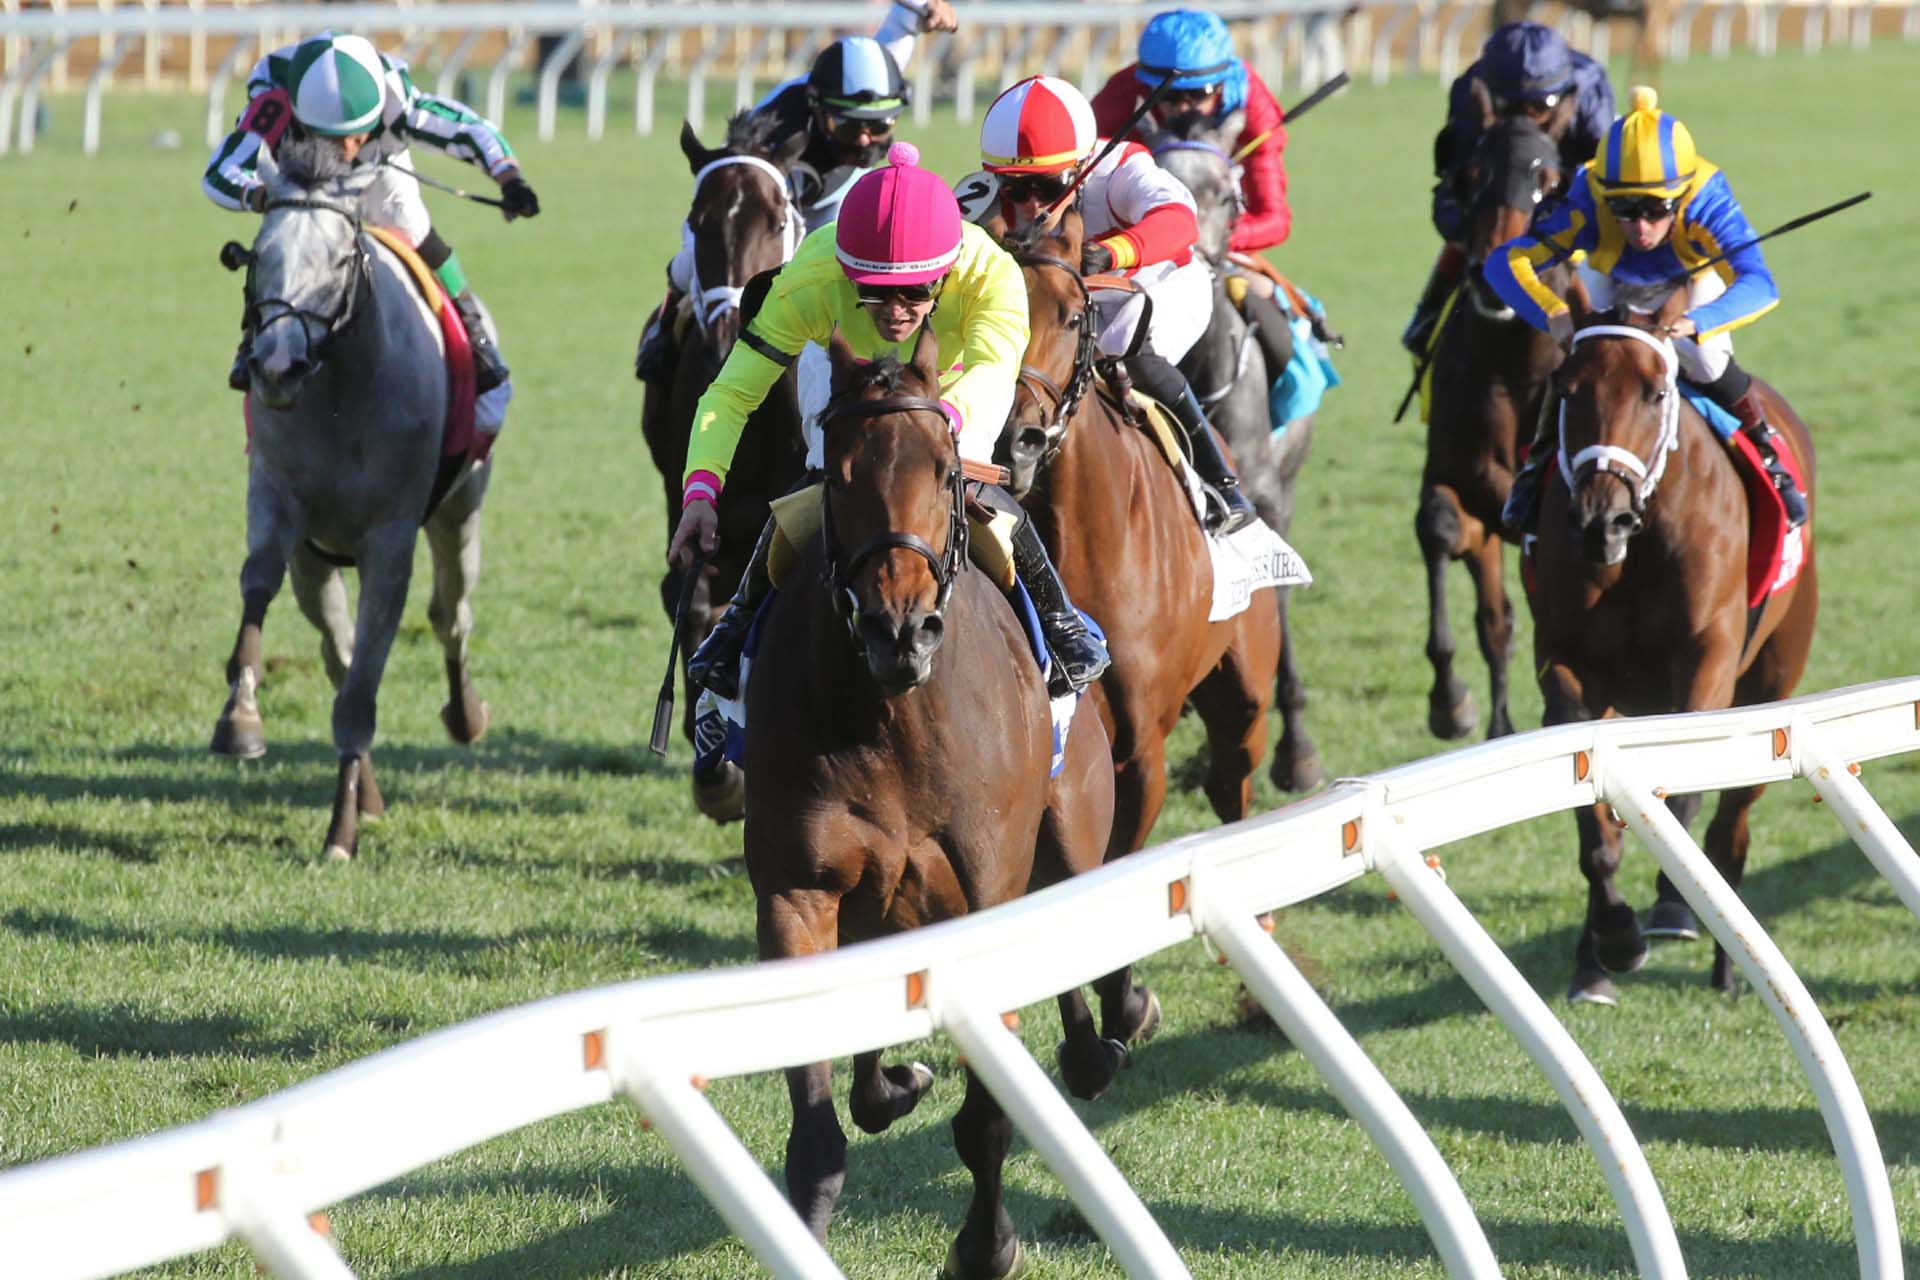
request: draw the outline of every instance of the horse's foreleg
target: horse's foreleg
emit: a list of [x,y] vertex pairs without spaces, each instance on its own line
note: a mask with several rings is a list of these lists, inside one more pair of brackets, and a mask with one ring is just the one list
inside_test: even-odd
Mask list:
[[1510,735],[1514,732],[1509,712],[1507,670],[1515,621],[1513,606],[1504,589],[1503,570],[1503,541],[1491,531],[1483,531],[1466,562],[1477,591],[1476,631],[1481,651],[1489,669],[1490,699],[1488,735],[1489,739]]
[[480,506],[491,471],[490,464],[477,470],[446,500],[425,527],[435,571],[428,620],[442,646],[450,697],[440,713],[444,725],[453,741],[469,746],[485,735],[490,719],[490,707],[473,692],[468,673],[468,641],[473,629],[471,596],[479,576],[481,561]]
[[330,682],[336,693],[344,682],[352,661],[353,647],[353,615],[341,571],[318,557],[308,546],[296,545],[291,561],[291,581],[296,600],[303,613],[319,632],[321,656]]
[[1282,587],[1275,592],[1281,631],[1276,698],[1283,722],[1282,732],[1270,770],[1270,779],[1280,790],[1297,793],[1312,790],[1324,781],[1325,773],[1317,751],[1304,725],[1304,710],[1308,696],[1296,666],[1294,641],[1289,612],[1291,589]]
[[[1589,885],[1587,914],[1576,947],[1576,971],[1569,989],[1569,1000],[1610,1005],[1617,1003],[1616,990],[1607,972],[1628,972],[1643,963],[1647,949],[1635,912],[1619,893],[1616,882],[1622,851],[1619,832],[1606,805],[1595,805],[1576,811],[1580,868]],[[1591,719],[1580,681],[1565,664],[1549,661],[1543,668],[1540,681],[1545,707],[1543,721],[1548,726]]]
[[1012,1142],[1013,1124],[975,1073],[968,1070],[966,1098],[952,1123],[956,1151],[975,1179],[965,1225],[950,1248],[943,1275],[961,1280],[998,1280],[1019,1271],[1024,1262],[1023,1250],[1003,1203],[1003,1166]]
[[863,1131],[872,1134],[883,1132],[897,1119],[911,1112],[932,1085],[932,1070],[920,1061],[883,1067],[879,1051],[855,1055],[849,1098],[849,1115]]
[[[845,1182],[847,1140],[835,1113],[831,1092],[831,1063],[819,1062],[786,1070],[792,1113],[792,1123],[786,1149],[784,1177],[790,1203],[817,1239],[825,1240],[833,1210]],[[759,956],[764,960],[819,954],[834,950],[838,941],[838,896],[828,891],[789,891],[759,894],[756,931]],[[749,865],[755,865],[757,850],[750,845],[747,851]]]
[[360,587],[351,665],[334,701],[332,723],[335,746],[342,761],[369,752],[377,725],[377,692],[400,622],[411,577],[415,531],[412,521],[404,519],[380,527],[363,538],[355,551]]
[[225,671],[230,695],[217,721],[210,745],[211,752],[242,758],[256,758],[266,753],[264,726],[256,695],[264,677],[262,630],[268,608],[283,582],[295,523],[285,505],[256,472],[250,473],[247,496],[247,554],[239,577],[243,603],[242,619]]
[[[1698,922],[1690,906],[1665,872],[1661,870],[1656,879],[1656,900],[1648,912],[1644,930],[1649,939],[1675,941],[1692,941],[1698,938]],[[1682,828],[1689,828],[1701,809],[1703,797],[1698,793],[1670,796],[1665,803]]]
[[1102,1037],[1096,1030],[1092,1014],[1080,989],[1076,987],[1060,994],[1057,999],[1064,1037],[1056,1046],[1055,1057],[1063,1083],[1072,1095],[1083,1100],[1092,1100],[1104,1094],[1121,1068],[1126,1065],[1127,1049],[1122,1041]]
[[1271,628],[1251,625],[1255,616],[1251,608],[1241,619],[1236,639],[1219,664],[1188,695],[1205,725],[1209,742],[1209,766],[1205,788],[1215,815],[1225,822],[1243,820],[1251,810],[1254,772],[1266,748],[1268,703],[1273,685],[1267,674],[1278,669],[1279,637]]
[[1453,491],[1445,486],[1424,487],[1414,526],[1426,565],[1429,606],[1429,633],[1426,654],[1435,675],[1429,696],[1429,727],[1434,736],[1450,740],[1470,735],[1478,722],[1470,691],[1452,672],[1456,648],[1446,609],[1446,567],[1456,553],[1461,535],[1461,512]]
[[[1706,835],[1706,853],[1729,887],[1737,892],[1743,880],[1750,841],[1748,815],[1764,789],[1764,784],[1723,791]],[[1716,989],[1730,994],[1733,990],[1733,971],[1730,957],[1725,948],[1716,942],[1710,982]]]

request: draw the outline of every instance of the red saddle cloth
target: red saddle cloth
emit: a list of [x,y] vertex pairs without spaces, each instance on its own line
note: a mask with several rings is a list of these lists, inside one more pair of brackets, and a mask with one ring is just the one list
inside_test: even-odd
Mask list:
[[[1749,549],[1747,567],[1747,608],[1757,610],[1769,597],[1795,582],[1805,562],[1804,529],[1789,529],[1783,500],[1767,475],[1757,446],[1743,433],[1736,431],[1729,442],[1737,459],[1735,466],[1747,493],[1749,518]],[[1804,471],[1783,437],[1775,431],[1776,450],[1802,492],[1806,492]],[[1530,595],[1534,589],[1534,562],[1530,552],[1522,556],[1523,581]],[[1558,475],[1558,456],[1551,458],[1541,484]]]
[[[437,315],[444,343],[448,393],[447,414],[442,433],[442,459],[485,460],[496,435],[475,429],[476,392],[472,353],[466,329],[457,308],[413,246],[401,234],[384,227],[370,226],[365,229],[400,259],[429,309]],[[243,414],[250,449],[253,432],[252,398],[250,392],[243,400]]]

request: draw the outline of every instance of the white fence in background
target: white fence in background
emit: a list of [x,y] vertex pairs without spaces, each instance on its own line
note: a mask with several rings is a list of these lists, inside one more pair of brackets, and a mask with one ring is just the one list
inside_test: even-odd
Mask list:
[[1563,1026],[1426,861],[1424,850],[1550,813],[1606,801],[1642,839],[1778,1020],[1811,1084],[1845,1177],[1863,1278],[1887,1280],[1903,1273],[1887,1172],[1857,1086],[1824,1019],[1790,966],[1657,797],[1804,777],[1910,909],[1920,915],[1920,861],[1857,779],[1859,762],[1920,749],[1920,676],[1737,711],[1572,725],[1537,731],[1334,785],[1326,793],[1265,816],[1148,849],[1091,874],[983,915],[817,958],[652,979],[553,998],[441,1031],[194,1125],[0,1174],[0,1254],[9,1273],[46,1278],[111,1275],[241,1238],[277,1277],[351,1276],[311,1214],[440,1158],[536,1121],[625,1095],[639,1106],[727,1221],[775,1276],[814,1279],[841,1274],[700,1091],[706,1080],[875,1050],[939,1032],[952,1038],[1132,1278],[1188,1275],[1170,1242],[1000,1015],[1204,933],[1380,1146],[1411,1196],[1452,1276],[1498,1276],[1494,1255],[1458,1184],[1400,1098],[1277,946],[1257,929],[1253,914],[1303,901],[1372,872],[1381,875],[1552,1083],[1594,1153],[1621,1212],[1640,1274],[1665,1280],[1686,1274],[1672,1225],[1640,1148],[1599,1076]]
[[[535,74],[539,137],[554,136],[562,83],[571,74],[584,80],[585,127],[591,138],[605,135],[609,83],[616,70],[635,76],[635,130],[649,134],[656,124],[661,77],[686,84],[686,118],[703,125],[709,80],[732,77],[735,108],[750,104],[755,84],[800,73],[829,34],[872,29],[881,9],[851,0],[782,4],[616,5],[598,0],[423,4],[164,4],[157,0],[55,0],[23,9],[21,0],[0,0],[0,152],[34,148],[41,95],[69,89],[73,64],[89,68],[84,88],[82,146],[89,155],[99,148],[101,99],[136,50],[141,86],[165,85],[184,45],[184,84],[207,95],[207,144],[217,142],[236,114],[225,101],[233,81],[261,52],[327,26],[368,33],[425,72],[421,80],[447,92],[470,67],[486,84],[482,109],[496,119],[504,112],[509,77],[518,70]],[[1364,67],[1380,83],[1395,71],[1434,70],[1449,79],[1471,60],[1489,21],[1486,0],[1222,0],[1209,6],[1230,21],[1240,48],[1284,101],[1296,99],[1341,69]],[[1131,58],[1139,26],[1157,5],[1041,0],[1037,3],[964,3],[959,34],[929,40],[913,68],[916,122],[928,123],[938,93],[950,98],[957,118],[971,119],[978,97],[1023,72],[1070,75],[1089,89]],[[1904,39],[1920,39],[1920,0],[1678,0],[1662,43],[1668,57],[1685,58],[1703,21],[1715,56],[1727,55],[1737,26],[1749,47],[1773,54],[1784,16],[1798,16],[1802,45],[1810,52],[1829,42],[1863,46],[1897,14]],[[1614,26],[1549,2],[1535,7],[1579,46],[1605,58]]]

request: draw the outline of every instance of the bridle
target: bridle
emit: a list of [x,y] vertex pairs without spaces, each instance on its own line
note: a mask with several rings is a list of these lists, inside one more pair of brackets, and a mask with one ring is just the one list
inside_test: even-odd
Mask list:
[[[932,616],[943,617],[951,597],[954,583],[967,554],[969,537],[963,489],[963,474],[956,440],[953,444],[954,457],[947,486],[950,499],[949,538],[944,556],[918,535],[900,530],[886,530],[865,541],[852,555],[842,558],[830,490],[822,496],[822,542],[825,555],[825,580],[830,596],[857,647],[864,647],[858,628],[859,601],[850,583],[868,560],[889,550],[904,549],[920,556],[927,561],[938,586]],[[948,417],[940,401],[920,396],[894,395],[861,400],[856,392],[831,402],[821,414],[822,429],[835,420],[875,418],[900,413],[931,412],[939,417],[944,428]]]
[[[806,233],[804,220],[790,192],[788,176],[774,164],[757,155],[724,155],[709,162],[695,174],[691,204],[697,203],[701,186],[710,175],[724,168],[745,165],[762,171],[773,178],[783,206],[781,262],[789,261]],[[697,322],[703,332],[710,332],[712,324],[728,311],[738,309],[744,293],[744,285],[723,285],[704,286],[699,277],[697,255],[693,262],[691,298]],[[683,222],[689,237],[694,236],[690,222]]]
[[1042,370],[1023,362],[1016,383],[1026,385],[1036,398],[1051,403],[1052,407],[1042,424],[1047,440],[1047,447],[1038,464],[1043,467],[1057,454],[1072,416],[1091,385],[1095,369],[1096,340],[1091,293],[1076,267],[1059,257],[1031,252],[1013,252],[1014,260],[1023,267],[1050,267],[1062,271],[1073,281],[1081,296],[1081,321],[1072,370],[1065,388]]
[[1168,135],[1154,142],[1149,152],[1157,164],[1165,153],[1180,151],[1192,151],[1216,156],[1222,163],[1225,175],[1226,197],[1235,221],[1246,210],[1245,199],[1240,183],[1234,178],[1236,166],[1233,154],[1219,144],[1206,140],[1175,137]]
[[[1472,163],[1480,167],[1480,179],[1467,196],[1467,209],[1476,219],[1489,204],[1504,208],[1531,210],[1531,223],[1537,223],[1543,212],[1552,207],[1537,175],[1544,169],[1555,175],[1557,187],[1561,161],[1557,144],[1540,126],[1522,117],[1508,117],[1482,133],[1475,143]],[[1466,291],[1473,309],[1485,319],[1504,324],[1517,320],[1517,314],[1512,308],[1495,304],[1486,290],[1476,283]],[[1492,161],[1498,141],[1501,159],[1526,159],[1525,174],[1510,172],[1504,165],[1497,173]]]
[[1560,400],[1558,424],[1558,464],[1571,493],[1576,487],[1577,477],[1589,467],[1594,474],[1611,473],[1621,480],[1631,494],[1634,517],[1641,518],[1664,473],[1669,456],[1678,447],[1679,399],[1677,392],[1678,358],[1672,339],[1627,325],[1600,324],[1583,327],[1572,334],[1572,345],[1597,337],[1625,338],[1648,345],[1661,355],[1666,375],[1657,395],[1662,420],[1649,461],[1619,446],[1595,443],[1569,458],[1566,449],[1566,400]]
[[354,230],[355,259],[352,269],[354,277],[344,292],[336,309],[329,315],[298,307],[284,298],[253,298],[254,265],[257,260],[250,255],[246,285],[247,303],[245,319],[256,339],[271,325],[289,318],[322,328],[322,337],[311,345],[317,362],[334,341],[349,332],[358,318],[360,298],[370,290],[371,272],[368,249],[361,232],[361,221],[357,213],[328,202],[309,198],[281,198],[268,201],[263,212],[268,213],[281,209],[313,209],[327,211],[347,219]]

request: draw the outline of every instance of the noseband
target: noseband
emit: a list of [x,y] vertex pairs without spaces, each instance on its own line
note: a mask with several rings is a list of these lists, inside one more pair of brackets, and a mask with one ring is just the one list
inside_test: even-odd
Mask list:
[[298,307],[283,298],[253,298],[253,276],[256,259],[250,258],[246,288],[248,299],[245,318],[256,339],[272,324],[290,318],[321,327],[323,336],[314,345],[316,359],[322,358],[333,342],[351,330],[359,315],[359,301],[371,284],[370,262],[358,214],[328,202],[307,198],[287,198],[268,201],[264,213],[288,208],[325,210],[347,219],[353,228],[355,247],[354,278],[343,294],[339,304],[330,316]]
[[[782,262],[790,261],[805,233],[804,220],[795,205],[788,187],[788,176],[772,163],[759,156],[739,154],[721,156],[702,167],[695,175],[692,203],[697,203],[701,187],[708,176],[723,168],[743,165],[763,171],[774,180],[785,210],[782,225]],[[712,324],[728,311],[738,309],[744,293],[744,285],[703,286],[699,277],[697,255],[692,268],[693,286],[690,296],[701,332],[710,332]],[[692,232],[690,222],[686,224],[690,236]]]
[[1651,500],[1678,441],[1679,399],[1677,392],[1678,357],[1672,340],[1632,326],[1602,324],[1584,327],[1574,333],[1571,341],[1575,347],[1583,340],[1599,337],[1624,338],[1648,345],[1661,355],[1666,374],[1657,396],[1662,423],[1648,462],[1630,450],[1600,443],[1588,446],[1569,458],[1566,447],[1566,403],[1563,397],[1559,407],[1557,462],[1572,493],[1583,470],[1590,468],[1594,474],[1613,473],[1625,484],[1631,496],[1634,516],[1643,516],[1646,503]]
[[1064,388],[1043,371],[1029,364],[1022,363],[1017,382],[1026,385],[1035,396],[1051,402],[1052,408],[1042,425],[1047,437],[1047,448],[1038,465],[1043,467],[1056,455],[1072,415],[1090,387],[1095,370],[1096,339],[1091,295],[1077,268],[1062,259],[1048,255],[1016,252],[1013,258],[1023,267],[1050,267],[1062,271],[1073,281],[1081,296],[1081,322],[1071,375]]
[[[850,583],[867,561],[892,549],[904,549],[925,558],[934,576],[938,590],[932,616],[943,617],[950,600],[953,586],[968,550],[968,529],[963,491],[963,473],[954,441],[955,459],[949,476],[950,518],[948,545],[944,556],[918,535],[900,530],[888,530],[873,536],[843,561],[829,493],[822,496],[822,535],[826,564],[826,586],[857,647],[862,644],[858,628],[859,602]],[[838,419],[882,417],[898,413],[929,412],[938,415],[944,428],[948,417],[940,401],[924,397],[895,395],[872,399],[844,397],[828,405],[821,415],[822,427]]]

